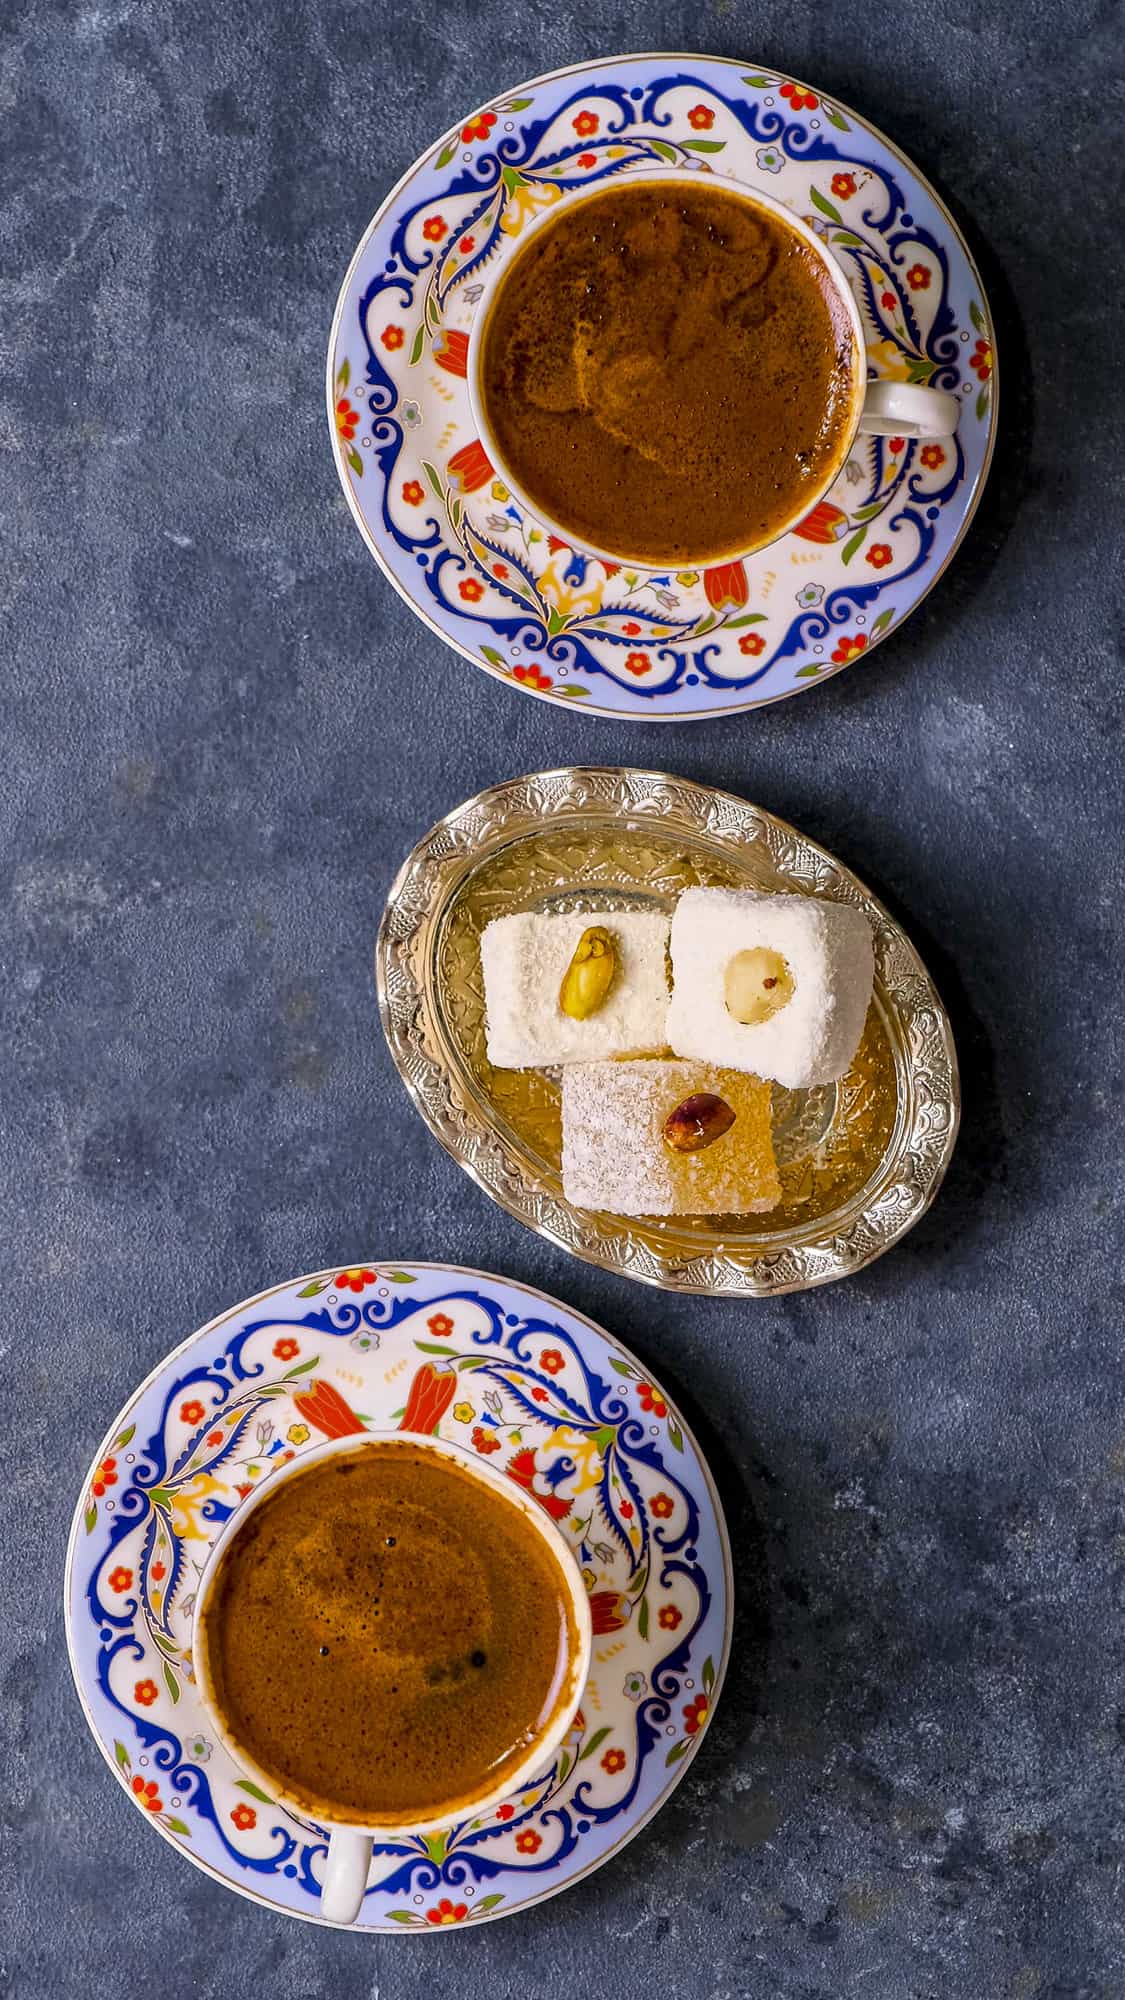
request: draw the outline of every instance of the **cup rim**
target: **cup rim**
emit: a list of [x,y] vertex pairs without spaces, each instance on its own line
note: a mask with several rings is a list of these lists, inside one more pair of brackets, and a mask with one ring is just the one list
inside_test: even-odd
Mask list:
[[549,228],[565,210],[638,182],[719,187],[780,218],[815,251],[847,313],[855,344],[855,383],[853,409],[833,468],[768,538],[706,559],[675,557],[673,566],[709,568],[745,560],[776,544],[820,502],[837,479],[856,439],[862,417],[866,385],[866,340],[859,308],[842,266],[808,222],[770,192],[701,165],[690,169],[665,166],[639,167],[616,180],[576,191],[535,218],[500,256],[486,279],[473,316],[467,359],[467,389],[477,435],[497,475],[534,522],[568,546],[601,561],[648,571],[667,568],[669,564],[605,548],[579,536],[535,503],[508,470],[486,416],[481,379],[484,334],[496,297],[512,267],[535,236]]
[[[557,1526],[531,1496],[452,1440],[416,1432],[380,1428],[329,1440],[272,1469],[223,1526],[209,1550],[197,1588],[192,1631],[192,1669],[201,1705],[212,1729],[238,1767],[266,1789],[278,1805],[331,1830],[378,1837],[384,1833],[405,1837],[439,1831],[458,1819],[486,1812],[522,1788],[562,1743],[581,1704],[590,1671],[592,1656],[592,1623],[588,1597],[576,1557]],[[278,1782],[277,1775],[258,1763],[227,1726],[213,1691],[203,1639],[206,1609],[224,1554],[257,1508],[287,1480],[307,1470],[312,1465],[371,1445],[409,1444],[451,1461],[522,1513],[553,1552],[567,1583],[578,1636],[571,1690],[552,1723],[519,1764],[496,1785],[451,1808],[419,1818],[401,1815],[350,1820],[336,1815]]]

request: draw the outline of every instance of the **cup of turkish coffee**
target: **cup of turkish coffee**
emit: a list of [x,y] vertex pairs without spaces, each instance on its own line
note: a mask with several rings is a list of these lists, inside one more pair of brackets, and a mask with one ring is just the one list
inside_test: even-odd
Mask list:
[[604,560],[652,569],[716,564],[754,554],[800,522],[838,477],[858,432],[944,437],[957,430],[957,398],[932,388],[889,381],[867,382],[863,322],[843,268],[808,223],[767,194],[705,171],[655,168],[562,199],[527,229],[496,267],[481,296],[470,340],[467,381],[481,443],[517,502],[560,540]]
[[236,1763],[274,1800],[330,1830],[320,1909],[328,1921],[350,1923],[361,1909],[375,1837],[433,1832],[490,1809],[545,1770],[573,1722],[589,1670],[592,1620],[577,1559],[535,1497],[450,1442],[411,1434],[374,1432],[328,1442],[276,1471],[245,1500],[210,1550],[198,1590],[193,1643],[194,1675],[214,1730]]

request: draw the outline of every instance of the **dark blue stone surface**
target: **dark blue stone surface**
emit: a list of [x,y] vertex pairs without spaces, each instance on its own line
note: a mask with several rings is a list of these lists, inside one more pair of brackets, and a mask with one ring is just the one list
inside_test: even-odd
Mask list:
[[[1125,1992],[1122,1281],[1122,682],[1119,662],[1120,332],[1111,292],[1120,234],[1111,103],[1121,14],[1105,0],[888,10],[856,0],[558,7],[308,0],[6,0],[0,12],[0,871],[0,1196],[4,1225],[1,1990],[19,2000],[97,1993],[185,2000],[271,1991],[302,1999],[599,1993],[644,2000],[1111,2000]],[[155,1838],[112,1781],[84,1727],[66,1669],[59,1590],[68,1518],[91,1452],[117,1407],[158,1356],[223,1305],[303,1269],[363,1258],[441,1257],[539,1282],[610,1325],[679,1395],[712,1454],[733,1528],[742,1600],[732,1675],[708,1740],[672,1804],[616,1863],[538,1912],[467,1935],[373,1941],[278,1920],[222,1891]],[[906,629],[867,663],[783,707],[706,726],[617,726],[540,706],[470,669],[415,621],[370,562],[347,514],[328,453],[321,380],[332,301],[354,243],[387,188],[439,130],[490,94],[568,59],[659,45],[703,48],[809,77],[890,131],[955,204],[985,269],[1005,370],[1000,453],[967,547]],[[504,775],[572,761],[650,763],[730,787],[795,820],[873,883],[922,947],[952,1010],[965,1072],[964,1136],[938,1206],[895,1255],[840,1287],[767,1305],[666,1298],[569,1261],[500,1213],[439,1150],[410,1110],[378,1032],[369,961],[381,903],[403,853],[440,812]]]

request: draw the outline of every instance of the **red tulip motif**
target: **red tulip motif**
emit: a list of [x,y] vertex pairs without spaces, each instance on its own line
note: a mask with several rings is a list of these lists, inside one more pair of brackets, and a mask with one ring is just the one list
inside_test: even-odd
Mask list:
[[451,456],[448,462],[448,470],[453,484],[465,495],[476,491],[494,476],[494,469],[479,439],[474,439]]
[[593,1634],[597,1635],[610,1633],[622,1629],[631,1615],[632,1606],[628,1598],[621,1593],[606,1590],[591,1593],[589,1601]]
[[419,1368],[412,1379],[403,1416],[398,1426],[399,1431],[409,1431],[424,1435],[432,1435],[437,1429],[455,1393],[457,1382],[456,1372],[452,1369],[439,1369],[428,1361]]
[[305,1421],[329,1438],[336,1438],[365,1432],[365,1425],[335,1388],[326,1380],[314,1378],[307,1387],[294,1395],[294,1405]]
[[433,344],[433,353],[436,364],[451,375],[461,378],[467,377],[468,363],[469,335],[463,331],[455,329],[443,329]]
[[822,499],[802,521],[791,530],[796,535],[813,543],[828,544],[841,538],[849,526],[848,516],[840,508]]
[[708,602],[715,610],[729,605],[740,607],[746,604],[749,594],[749,585],[744,564],[741,560],[712,566],[704,571],[704,587]]

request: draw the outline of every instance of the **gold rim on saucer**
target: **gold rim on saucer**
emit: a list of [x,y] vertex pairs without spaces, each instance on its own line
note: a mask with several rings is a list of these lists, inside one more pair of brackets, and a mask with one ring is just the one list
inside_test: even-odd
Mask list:
[[[955,1144],[960,1108],[957,1062],[949,1019],[925,967],[902,930],[864,885],[825,850],[780,819],[733,795],[655,771],[575,766],[521,777],[487,790],[443,818],[411,852],[390,891],[375,950],[379,1010],[392,1057],[422,1116],[445,1148],[497,1203],[539,1234],[588,1262],[664,1289],[715,1296],[768,1296],[815,1287],[859,1270],[893,1246],[922,1215],[937,1192]],[[875,993],[856,1060],[840,1083],[798,1093],[774,1088],[773,1119],[783,1201],[767,1216],[628,1218],[576,1208],[561,1192],[559,1086],[552,1072],[494,1070],[487,1060],[479,935],[489,920],[517,909],[580,910],[588,906],[671,910],[679,892],[698,883],[811,894],[861,907],[873,925],[876,966]]]

